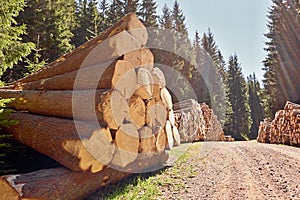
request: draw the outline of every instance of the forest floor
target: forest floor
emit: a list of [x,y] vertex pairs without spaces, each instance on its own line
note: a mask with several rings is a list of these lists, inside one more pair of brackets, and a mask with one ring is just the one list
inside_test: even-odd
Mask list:
[[170,167],[146,177],[142,178],[135,178],[130,183],[126,183],[125,190],[124,188],[111,196],[104,197],[105,191],[99,191],[87,199],[103,199],[102,197],[110,199],[177,199],[231,200],[236,199],[242,200],[249,199],[257,200],[264,199],[268,200],[272,199],[293,200],[300,199],[300,148],[278,145],[263,144],[252,141],[250,142],[212,142],[196,143],[188,147],[185,153],[178,159],[173,160],[169,163]]

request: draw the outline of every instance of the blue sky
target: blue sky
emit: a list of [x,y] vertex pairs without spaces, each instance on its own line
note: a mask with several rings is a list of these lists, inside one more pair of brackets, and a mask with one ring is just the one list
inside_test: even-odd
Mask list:
[[[215,37],[216,42],[225,57],[226,62],[228,61],[228,57],[236,53],[243,69],[244,77],[254,72],[256,73],[257,77],[261,80],[263,76],[262,65],[262,61],[264,60],[266,53],[263,49],[265,47],[264,42],[266,39],[263,34],[268,31],[266,25],[268,8],[271,4],[272,0],[178,0],[179,3],[186,17],[186,23],[192,40],[197,29],[201,35],[210,28]],[[158,4],[158,12],[161,13],[162,6],[166,3],[171,9],[174,3],[174,0],[157,0]]]

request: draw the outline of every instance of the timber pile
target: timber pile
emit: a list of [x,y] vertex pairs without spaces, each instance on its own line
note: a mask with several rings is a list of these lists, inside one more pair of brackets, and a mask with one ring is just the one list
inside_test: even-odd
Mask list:
[[300,105],[287,101],[284,109],[277,112],[273,121],[267,119],[260,123],[259,131],[257,141],[262,143],[283,144],[295,146],[300,146]]
[[[19,80],[12,84],[0,89],[0,98],[15,98],[8,106],[16,111],[10,115],[20,123],[6,130],[17,140],[52,158],[70,170],[62,169],[54,170],[52,181],[40,190],[41,184],[46,183],[41,172],[21,176],[21,182],[16,185],[10,183],[11,178],[4,177],[0,183],[0,190],[9,191],[1,195],[7,195],[11,192],[15,195],[24,198],[44,198],[38,194],[54,195],[52,186],[62,187],[61,180],[69,179],[72,196],[65,197],[62,191],[55,199],[77,199],[78,193],[86,194],[96,190],[107,179],[106,173],[112,174],[110,178],[115,181],[120,179],[119,174],[108,167],[124,171],[124,173],[141,172],[146,168],[156,167],[166,161],[166,149],[180,144],[180,137],[176,127],[171,96],[167,89],[164,74],[159,68],[154,67],[154,57],[150,50],[145,47],[148,39],[147,30],[134,14],[129,14],[103,33],[91,40],[37,72]],[[27,193],[20,189],[20,185],[30,182],[29,187],[32,192]],[[96,183],[90,184],[86,183],[94,179]],[[26,181],[22,181],[24,176]],[[48,195],[46,199],[51,199]]]
[[202,141],[206,140],[211,141],[224,141],[224,133],[222,129],[221,125],[216,116],[210,108],[205,104],[201,104],[192,99],[190,99],[174,104],[174,110],[176,122],[176,127],[177,125],[181,138],[181,142],[185,142]]

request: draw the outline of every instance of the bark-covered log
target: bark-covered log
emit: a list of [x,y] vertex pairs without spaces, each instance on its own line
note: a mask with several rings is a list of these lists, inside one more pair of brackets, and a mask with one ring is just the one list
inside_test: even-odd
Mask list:
[[117,129],[123,122],[129,111],[127,101],[118,91],[114,90],[104,91],[106,90],[95,90],[73,91],[69,90],[61,91],[55,91],[19,90],[6,90],[0,89],[0,97],[5,98],[16,98],[8,104],[8,107],[21,111],[27,111],[32,113],[50,116],[80,120],[101,121],[106,122],[110,128]]
[[[71,52],[61,57],[55,61],[46,66],[42,69],[37,72],[19,80],[9,87],[17,87],[21,83],[30,82],[51,77],[54,76],[77,70],[81,67],[87,67],[95,64],[114,59],[119,56],[123,55],[123,54],[139,48],[147,43],[148,37],[147,31],[145,27],[137,17],[135,14],[128,14],[106,31],[77,48]],[[92,58],[95,58],[93,54],[105,58],[105,60],[96,60],[96,62],[89,62],[94,60],[86,57],[91,54]],[[127,48],[129,44],[133,44],[132,47],[134,48]],[[116,42],[117,38],[122,44],[117,44]],[[100,52],[96,51],[95,47],[99,47]],[[116,39],[106,40],[109,38],[114,38]],[[119,47],[117,48],[113,47],[116,45]],[[118,37],[122,37],[121,41]],[[130,34],[126,34],[127,31]],[[123,38],[127,38],[126,40]]]
[[116,89],[122,93],[127,99],[134,93],[137,84],[136,79],[137,79],[135,71],[133,65],[129,62],[121,60],[118,60],[111,63],[103,63],[99,64],[89,67],[67,73],[39,80],[33,82],[25,83],[21,86],[23,90],[80,90],[103,89]]
[[154,63],[154,57],[150,49],[144,47],[136,50],[134,50],[125,54],[122,57],[118,58],[126,61],[131,62],[134,67],[137,68],[141,67],[146,69],[150,71],[153,69]]
[[112,168],[106,168],[97,173],[81,172],[73,172],[64,168],[56,168],[37,171],[25,174],[12,175],[8,175],[0,177],[0,199],[6,200],[33,199],[62,200],[66,200],[83,199],[100,188],[119,181],[131,175],[131,173],[135,173],[152,171],[162,167],[164,162],[168,159],[168,155],[165,152],[157,154],[141,154],[134,163],[129,164],[127,168],[123,171],[119,171]]
[[[50,117],[46,117],[24,113],[16,112],[18,113],[11,113],[11,118],[17,120],[18,124],[7,129],[7,132],[12,134],[15,139],[33,148],[39,152],[52,158],[66,167],[74,171],[85,171],[89,170],[95,172],[102,170],[103,166],[111,161],[114,149],[109,137],[107,137],[109,131],[104,127],[101,128],[99,124],[88,122],[83,122]],[[103,156],[106,159],[95,159],[91,153],[96,150],[108,155]],[[98,140],[90,141],[94,139],[93,134],[98,135]]]

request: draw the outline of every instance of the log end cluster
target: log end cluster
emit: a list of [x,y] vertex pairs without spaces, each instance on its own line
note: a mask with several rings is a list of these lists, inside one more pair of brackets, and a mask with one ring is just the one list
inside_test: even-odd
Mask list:
[[190,99],[174,104],[174,110],[176,122],[176,126],[178,129],[180,134],[181,142],[205,141],[224,141],[224,133],[221,125],[217,118],[212,109],[209,108],[206,104],[202,103],[201,105],[193,99]]
[[283,144],[295,146],[300,146],[300,105],[287,101],[285,106],[283,110],[278,111],[275,115],[275,117],[272,121],[271,119],[266,119],[260,123],[257,141],[263,143],[279,144]]

